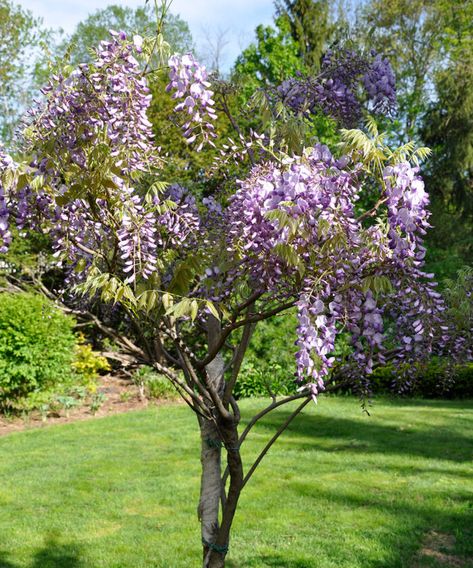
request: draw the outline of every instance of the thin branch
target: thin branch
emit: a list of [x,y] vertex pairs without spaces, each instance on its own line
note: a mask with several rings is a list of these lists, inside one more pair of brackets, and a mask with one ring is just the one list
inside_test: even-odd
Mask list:
[[373,208],[365,212],[359,216],[356,220],[358,223],[362,220],[375,214],[381,205],[387,202],[388,198],[389,197],[384,197],[377,202]]
[[172,328],[170,325],[168,325],[161,321],[160,323],[154,322],[157,327],[159,331],[161,331],[171,339],[175,344],[178,349],[186,354],[192,361],[196,361],[197,359],[196,355],[192,351],[178,336],[176,332]]
[[236,400],[233,396],[231,396],[229,402],[231,408],[234,416],[234,420],[237,425],[239,424],[241,417],[241,415],[239,407]]
[[179,355],[183,366],[187,372],[190,380],[193,385],[195,385],[203,397],[210,401],[212,400],[209,393],[199,379],[186,353],[179,351]]
[[207,419],[212,419],[207,413],[207,410],[202,401],[196,393],[170,369],[157,362],[153,362],[152,366],[158,371],[168,377],[173,384],[187,394],[194,403],[193,405],[181,392],[181,395],[189,406],[197,413]]
[[232,332],[248,323],[256,323],[263,320],[268,319],[273,316],[294,306],[295,300],[292,300],[265,312],[257,313],[242,320],[236,321],[226,326],[222,331],[218,340],[215,344],[209,351],[208,355],[203,359],[196,362],[196,366],[199,368],[203,368],[214,359],[221,349]]
[[239,314],[251,305],[255,303],[263,294],[263,292],[254,292],[253,294],[242,303],[240,305],[236,306],[232,313],[231,322],[235,322]]
[[210,394],[212,401],[220,414],[224,420],[232,420],[232,415],[224,406],[222,400],[211,383],[210,381],[206,381],[206,385]]
[[[278,401],[274,401],[267,407],[254,416],[250,421],[240,436],[238,440],[238,449],[240,449],[244,441],[251,430],[256,423],[267,414],[273,410],[281,406],[296,400],[307,397],[307,393],[300,393],[281,399]],[[224,486],[228,478],[229,471],[227,466],[223,475],[223,480]]]
[[[228,106],[226,98],[225,92],[222,92],[221,95],[222,108],[225,114],[229,120],[233,128],[239,136],[242,141],[244,139],[240,129],[233,116]],[[256,163],[254,157],[253,150],[250,148],[248,148],[248,156],[253,167]]]
[[239,438],[238,445],[240,447],[250,431],[257,422],[267,414],[273,410],[281,406],[289,403],[295,400],[307,397],[307,393],[302,392],[297,394],[286,397],[277,401],[273,402],[267,407],[254,416],[250,421],[242,433]]
[[243,479],[242,488],[243,489],[260,463],[268,452],[271,447],[293,420],[303,409],[311,400],[311,396],[306,398],[290,416],[286,420],[277,431],[263,449]]
[[[245,325],[242,337],[234,358],[231,377],[230,379],[226,384],[223,399],[224,405],[228,404],[237,380],[243,360],[249,344],[254,327],[254,324],[249,323]],[[252,306],[250,305],[248,309],[250,311]]]

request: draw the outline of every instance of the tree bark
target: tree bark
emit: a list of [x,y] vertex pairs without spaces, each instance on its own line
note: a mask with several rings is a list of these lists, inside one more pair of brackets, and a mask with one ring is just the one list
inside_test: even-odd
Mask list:
[[[222,443],[221,433],[218,426],[220,417],[215,407],[212,411],[213,420],[200,419],[201,441],[201,458],[202,470],[200,499],[198,512],[201,523],[201,529],[203,549],[203,567],[208,568],[225,565],[210,564],[210,560],[214,547],[219,547],[216,543],[219,531],[219,515],[222,486],[221,451]],[[207,387],[213,391],[215,396],[219,398],[223,397],[224,383],[224,360],[222,354],[218,353],[216,357],[205,366],[206,378],[205,382]],[[211,315],[208,321],[208,345],[210,350],[218,340],[220,333],[220,322]]]
[[230,422],[222,425],[221,430],[227,452],[227,462],[230,478],[228,493],[226,497],[222,512],[222,520],[215,543],[216,546],[211,549],[209,553],[209,557],[208,568],[223,568],[225,564],[225,559],[228,549],[230,537],[230,532],[239,499],[243,486],[243,469],[238,442],[238,432],[236,422]]
[[[224,361],[223,354],[219,352],[205,367],[205,383],[211,394],[214,405],[211,410],[213,420],[199,419],[202,445],[201,452],[202,471],[199,516],[201,523],[203,550],[203,568],[224,568],[229,541],[230,531],[243,485],[243,468],[239,448],[238,425],[239,418],[229,411],[229,403],[225,396]],[[216,318],[210,315],[207,327],[209,353],[217,346],[221,336],[221,324]],[[222,445],[226,449],[228,470],[230,479],[228,495],[225,494],[225,484],[222,477],[221,458]]]
[[200,420],[201,442],[201,461],[202,469],[201,478],[200,499],[198,509],[198,515],[201,525],[201,532],[203,548],[204,561],[203,566],[208,567],[207,562],[210,550],[208,545],[212,545],[216,542],[219,529],[219,510],[221,491],[221,445],[220,436],[214,422],[202,418]]

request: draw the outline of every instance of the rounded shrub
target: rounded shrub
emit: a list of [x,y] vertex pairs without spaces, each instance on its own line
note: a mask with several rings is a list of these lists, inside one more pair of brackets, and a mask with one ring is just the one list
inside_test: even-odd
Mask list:
[[39,295],[28,293],[1,293],[0,298],[0,405],[5,406],[12,405],[34,392],[38,392],[49,389],[70,378],[76,340],[73,332],[74,320],[60,312],[50,301]]

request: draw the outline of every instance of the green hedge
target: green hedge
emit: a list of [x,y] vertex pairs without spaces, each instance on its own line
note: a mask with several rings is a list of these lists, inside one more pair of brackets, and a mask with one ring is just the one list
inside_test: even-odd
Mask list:
[[[473,398],[473,363],[465,363],[449,368],[447,361],[437,357],[433,357],[428,364],[421,366],[418,370],[410,388],[405,393],[409,395],[427,398]],[[392,393],[395,380],[395,372],[392,367],[386,366],[381,368],[376,369],[370,378],[372,389],[374,393]]]
[[250,345],[235,388],[235,396],[239,398],[275,395],[284,395],[296,392],[297,386],[294,379],[296,370],[295,353],[297,349],[295,345],[297,321],[295,314],[291,313],[258,323],[251,339]]
[[56,309],[53,304],[41,296],[28,293],[20,293],[16,294],[2,293],[0,297],[0,405],[5,406],[24,398],[32,393],[50,389],[71,377],[71,364],[73,360],[76,341],[73,330],[75,321]]

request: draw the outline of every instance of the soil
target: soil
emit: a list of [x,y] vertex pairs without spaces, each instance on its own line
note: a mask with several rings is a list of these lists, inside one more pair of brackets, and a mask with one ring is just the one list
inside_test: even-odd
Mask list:
[[426,566],[425,561],[428,559],[435,561],[438,566],[455,567],[459,568],[466,566],[465,561],[461,558],[453,554],[453,550],[455,545],[455,538],[453,535],[432,531],[425,536],[422,548],[419,552],[417,559],[412,568],[421,568],[421,566]]
[[105,400],[99,409],[94,414],[88,405],[73,408],[67,413],[63,410],[59,412],[49,412],[47,416],[42,416],[39,411],[34,411],[25,417],[7,417],[0,415],[0,436],[14,432],[21,431],[53,425],[98,418],[120,413],[143,409],[151,405],[178,404],[176,400],[149,400],[140,394],[139,388],[126,378],[109,375],[101,376],[97,392],[105,394]]

